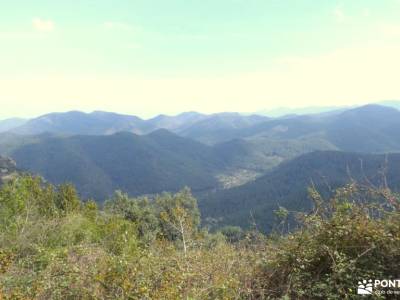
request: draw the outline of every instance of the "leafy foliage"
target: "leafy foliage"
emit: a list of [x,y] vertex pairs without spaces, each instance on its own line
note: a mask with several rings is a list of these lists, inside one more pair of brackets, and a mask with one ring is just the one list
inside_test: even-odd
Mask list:
[[222,239],[211,247],[212,235],[200,230],[200,217],[196,202],[187,188],[175,194],[161,194],[156,200],[128,198],[126,194],[118,192],[105,203],[104,211],[100,211],[94,201],[80,202],[72,185],[54,186],[43,182],[40,178],[27,176],[11,181],[0,189],[0,295],[6,299],[23,299],[27,298],[44,299],[113,299],[120,298],[161,299],[194,298],[231,298],[235,295],[247,295],[248,291],[241,287],[242,277],[252,271],[248,262],[239,257],[251,254],[244,250],[239,253]]
[[[244,231],[237,227],[226,227],[213,234],[200,227],[200,216],[195,199],[187,188],[175,194],[161,194],[154,199],[142,198],[130,198],[122,192],[116,192],[101,211],[94,200],[81,202],[72,185],[54,186],[34,177],[24,176],[6,183],[0,190],[0,298],[5,299],[287,299],[354,299],[356,283],[359,278],[390,278],[397,275],[397,267],[400,263],[398,249],[400,245],[400,203],[398,198],[387,189],[372,189],[353,184],[338,190],[328,202],[315,190],[311,190],[315,210],[311,214],[297,213],[296,217],[302,225],[298,230],[285,235],[274,234],[267,238],[255,230]],[[284,221],[290,212],[282,208],[277,213]]]
[[[321,202],[321,197],[314,190],[313,197],[316,205],[314,211],[308,215],[300,214],[299,217],[303,226],[300,230],[278,239],[269,243],[270,253],[264,257],[264,264],[259,268],[258,281],[263,283],[262,288],[273,298],[287,297],[293,299],[305,298],[310,299],[355,299],[357,281],[364,278],[397,278],[400,261],[400,256],[398,250],[400,246],[400,203],[399,198],[386,189],[377,190],[353,183],[343,188],[338,189],[332,199],[327,202]],[[376,294],[377,299],[383,296]]]

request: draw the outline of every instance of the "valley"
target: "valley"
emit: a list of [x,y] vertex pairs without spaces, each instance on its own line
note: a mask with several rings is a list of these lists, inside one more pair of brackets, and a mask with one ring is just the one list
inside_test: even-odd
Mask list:
[[[312,208],[307,196],[307,188],[311,183],[324,192],[327,185],[337,188],[349,182],[349,167],[357,180],[363,180],[361,174],[365,171],[371,176],[378,174],[383,160],[383,153],[400,152],[400,111],[392,107],[377,105],[369,105],[359,107],[307,115],[298,115],[276,118],[254,115],[241,115],[237,113],[224,113],[209,115],[191,112],[173,116],[162,115],[145,121],[137,117],[104,112],[83,113],[73,112],[50,114],[29,120],[0,134],[0,153],[15,160],[19,168],[41,176],[55,184],[70,182],[76,186],[80,195],[85,199],[95,199],[101,203],[111,197],[116,189],[133,196],[152,195],[166,191],[175,192],[188,185],[199,199],[199,205],[204,219],[220,219],[217,226],[230,225],[249,226],[250,212],[264,231],[270,231],[274,222],[273,212],[280,205],[294,210],[305,211]],[[390,158],[391,170],[396,170],[397,155],[393,154]],[[393,180],[398,174],[391,172],[389,179],[396,190],[397,186]],[[365,162],[364,170],[360,169],[360,160]]]

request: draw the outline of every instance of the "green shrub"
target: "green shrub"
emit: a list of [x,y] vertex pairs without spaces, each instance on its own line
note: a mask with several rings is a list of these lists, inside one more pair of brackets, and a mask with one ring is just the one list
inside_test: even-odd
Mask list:
[[[276,233],[268,238],[255,230],[246,232],[236,227],[226,227],[214,234],[200,228],[200,218],[196,201],[187,188],[175,194],[163,194],[152,200],[145,198],[130,198],[119,191],[106,204],[104,210],[100,210],[94,201],[81,202],[72,186],[54,187],[34,177],[22,177],[8,182],[0,190],[0,299],[233,299],[354,299],[358,280],[366,278],[397,278],[400,261],[400,218],[398,198],[385,189],[371,189],[353,184],[339,190],[330,201],[326,201],[314,190],[310,191],[316,207],[310,214],[297,214],[301,227],[296,231],[284,235]],[[289,212],[281,209],[282,219],[287,219]]]
[[272,298],[284,297],[308,299],[344,299],[356,297],[357,282],[361,279],[370,278],[397,278],[400,261],[400,214],[397,207],[398,199],[384,190],[373,190],[353,184],[337,191],[335,197],[326,203],[319,201],[320,197],[315,197],[316,201],[315,211],[308,215],[301,216],[303,228],[268,244],[270,251],[266,253],[263,264],[260,268],[257,280],[261,284],[262,294]]

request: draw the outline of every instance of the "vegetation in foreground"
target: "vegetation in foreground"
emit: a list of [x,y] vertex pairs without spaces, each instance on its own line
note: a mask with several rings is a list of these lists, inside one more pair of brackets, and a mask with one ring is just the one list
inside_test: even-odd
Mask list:
[[337,191],[332,199],[324,201],[314,189],[309,192],[316,206],[311,214],[295,214],[300,224],[297,230],[288,234],[280,234],[291,214],[283,208],[276,212],[281,221],[274,234],[266,237],[255,231],[243,232],[237,227],[224,228],[214,234],[200,227],[200,216],[196,201],[187,188],[176,194],[163,194],[152,200],[141,198],[131,199],[119,191],[100,210],[94,201],[80,201],[72,185],[53,186],[33,177],[25,176],[7,182],[0,190],[0,299],[350,299],[355,298],[358,280],[366,278],[382,278],[395,279],[400,263],[400,200],[387,189],[371,189],[353,183]]

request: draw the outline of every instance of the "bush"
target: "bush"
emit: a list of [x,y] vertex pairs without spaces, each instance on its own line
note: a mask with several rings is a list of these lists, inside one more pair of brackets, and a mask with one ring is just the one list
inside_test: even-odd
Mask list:
[[[0,299],[13,299],[343,299],[354,298],[358,280],[368,278],[397,278],[400,261],[400,218],[398,198],[385,189],[371,189],[353,184],[338,190],[333,198],[326,202],[315,190],[310,191],[316,207],[310,214],[298,214],[299,229],[294,232],[266,237],[256,231],[243,232],[239,227],[226,227],[213,234],[199,227],[200,219],[196,201],[187,188],[175,194],[163,194],[153,200],[145,198],[133,199],[118,191],[106,204],[104,210],[100,210],[94,201],[81,202],[72,186],[55,187],[32,177],[21,177],[9,182],[0,189]],[[287,219],[288,212],[281,208],[282,215]]]
[[315,197],[316,205],[314,212],[308,215],[299,216],[303,225],[302,229],[269,243],[270,250],[264,258],[264,264],[259,268],[257,281],[261,284],[262,294],[274,298],[282,297],[316,299],[342,299],[356,297],[357,282],[361,279],[386,278],[397,278],[400,261],[400,217],[397,198],[386,190],[374,190],[353,184],[338,190],[334,198],[325,203],[321,202],[319,197]]

